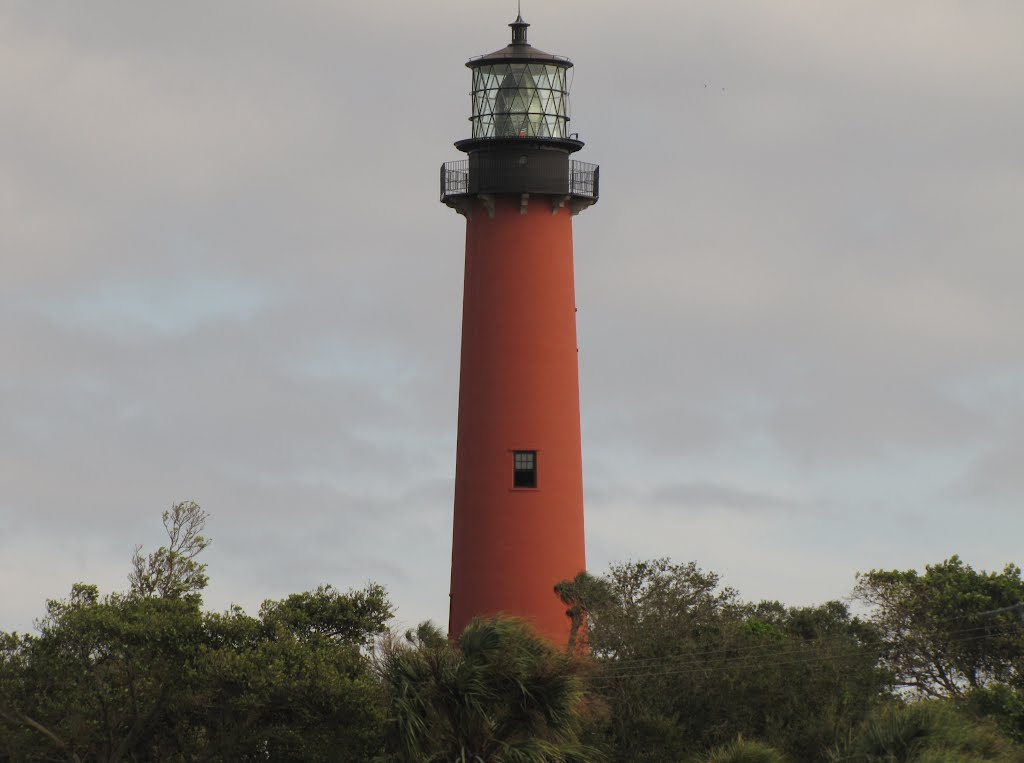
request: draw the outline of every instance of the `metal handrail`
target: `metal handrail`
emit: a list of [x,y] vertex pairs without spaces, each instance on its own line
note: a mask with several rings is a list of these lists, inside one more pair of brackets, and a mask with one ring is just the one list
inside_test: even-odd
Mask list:
[[570,160],[569,183],[569,195],[582,196],[596,199],[598,195],[599,167],[598,165],[576,160]]
[[441,164],[441,201],[450,196],[465,195],[469,193],[469,165],[468,160],[458,160]]
[[[569,160],[566,193],[569,195],[597,199],[599,194],[599,165],[575,160]],[[450,197],[470,194],[471,182],[469,161],[465,159],[443,163],[440,169],[440,197],[442,201]]]

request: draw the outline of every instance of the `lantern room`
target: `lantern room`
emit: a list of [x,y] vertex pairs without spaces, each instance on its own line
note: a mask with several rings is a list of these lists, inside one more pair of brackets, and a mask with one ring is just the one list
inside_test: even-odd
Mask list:
[[572,64],[568,59],[547,54],[532,47],[527,41],[527,23],[520,17],[512,23],[513,39],[510,45],[494,53],[471,60],[466,65],[472,69],[472,138],[534,137],[547,138],[567,138],[569,115],[567,73]]
[[527,40],[528,23],[520,16],[510,24],[513,39],[506,47],[489,54],[471,59],[466,65],[472,72],[471,101],[471,137],[456,142],[455,147],[469,156],[464,160],[445,163],[441,169],[441,200],[461,213],[468,214],[470,198],[480,198],[490,211],[490,195],[520,195],[525,209],[527,196],[541,194],[551,198],[558,209],[568,204],[573,214],[593,204],[598,198],[598,169],[596,165],[569,159],[570,155],[582,149],[584,144],[569,128],[569,71],[574,64],[567,58],[546,53],[532,46]]

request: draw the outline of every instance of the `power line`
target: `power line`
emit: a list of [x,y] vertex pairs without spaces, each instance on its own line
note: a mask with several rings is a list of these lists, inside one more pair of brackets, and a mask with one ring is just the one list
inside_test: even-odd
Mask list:
[[[710,658],[714,662],[717,655],[726,654],[730,660],[744,655],[754,658],[760,655],[770,656],[777,653],[781,649],[797,650],[830,639],[828,634],[804,639],[788,639],[765,644],[741,646],[725,646],[694,653],[655,656],[643,658],[608,658],[612,664],[630,668],[652,663],[663,663],[675,660],[703,659]],[[956,640],[971,634],[979,633],[982,638],[994,635],[1008,635],[1008,633],[993,633],[993,626],[985,625],[959,630],[949,640]],[[861,643],[863,647],[868,648],[869,644]]]
[[618,673],[607,675],[600,675],[592,679],[594,684],[610,686],[623,679],[650,678],[669,676],[680,677],[699,673],[708,674],[719,673],[727,669],[740,669],[746,667],[756,668],[760,670],[766,669],[792,667],[799,665],[832,662],[835,666],[854,662],[861,656],[848,651],[844,654],[811,654],[800,656],[793,655],[788,659],[765,662],[750,660],[731,663],[721,662],[717,664],[711,663],[698,666],[693,665],[655,670],[646,670],[630,673]]
[[[814,641],[810,640],[787,647],[791,652],[787,655],[780,655],[769,648],[748,650],[748,653],[715,659],[702,659],[708,652],[683,655],[672,655],[659,658],[646,658],[643,666],[625,661],[603,665],[597,680],[608,681],[629,678],[662,676],[667,675],[684,675],[703,672],[714,672],[729,668],[741,668],[746,666],[767,668],[796,665],[803,663],[831,661],[835,662],[850,661],[861,658],[864,654],[848,644],[841,648],[841,653],[823,654],[797,654],[803,646]],[[1016,627],[1012,630],[991,632],[970,636],[950,637],[947,642],[961,644],[1015,633]],[[773,661],[762,661],[760,657],[771,657],[784,657]],[[677,664],[685,661],[690,664]],[[663,666],[655,670],[659,664]]]
[[973,616],[985,616],[1003,613],[1013,611],[1017,612],[1021,624],[1024,625],[1024,602],[1009,606],[980,613]]

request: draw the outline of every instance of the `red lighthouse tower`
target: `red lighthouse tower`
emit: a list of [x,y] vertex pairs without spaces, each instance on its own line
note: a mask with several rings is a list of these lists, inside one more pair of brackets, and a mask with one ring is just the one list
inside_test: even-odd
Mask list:
[[501,613],[523,617],[552,642],[565,644],[570,624],[552,586],[585,568],[581,451],[572,236],[572,217],[598,200],[598,167],[569,158],[584,145],[569,129],[567,73],[572,64],[568,59],[539,51],[527,42],[527,23],[519,16],[513,24],[511,45],[465,64],[472,70],[472,137],[454,144],[468,157],[441,167],[441,200],[466,218],[465,273],[449,634],[456,638],[473,617]]

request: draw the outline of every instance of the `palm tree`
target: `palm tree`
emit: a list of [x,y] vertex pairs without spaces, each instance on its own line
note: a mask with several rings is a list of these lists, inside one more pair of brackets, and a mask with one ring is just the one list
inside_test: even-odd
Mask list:
[[415,634],[407,634],[407,643],[386,642],[379,651],[377,666],[389,696],[388,753],[385,760],[395,763],[589,763],[601,759],[597,751],[579,742],[586,705],[577,663],[553,649],[523,622],[508,618],[477,619],[465,629],[456,644],[445,641],[436,627],[421,626]]
[[832,763],[981,763],[986,760],[995,763],[1015,763],[1022,760],[1022,753],[994,728],[971,720],[957,712],[953,706],[941,701],[921,701],[907,705],[895,704],[885,708],[868,719],[856,735],[842,748],[831,752]]
[[[596,609],[610,601],[613,596],[609,582],[603,578],[593,576],[584,570],[578,573],[574,578],[561,581],[554,586],[554,591],[567,607],[566,615],[570,620],[570,630],[566,652],[570,655],[576,654],[578,650],[586,652],[586,621]],[[582,631],[583,639],[579,639]]]

